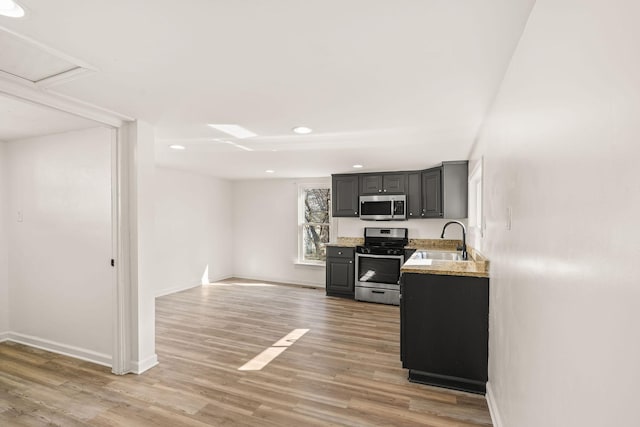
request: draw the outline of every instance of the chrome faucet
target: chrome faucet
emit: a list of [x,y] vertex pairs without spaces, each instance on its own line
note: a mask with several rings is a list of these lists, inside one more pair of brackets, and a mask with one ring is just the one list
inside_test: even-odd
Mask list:
[[451,224],[458,224],[461,226],[462,230],[462,245],[461,247],[457,247],[457,250],[462,251],[462,259],[467,261],[468,257],[466,243],[466,229],[463,223],[459,221],[448,221],[444,226],[442,231],[441,238],[444,238],[445,231],[447,227]]

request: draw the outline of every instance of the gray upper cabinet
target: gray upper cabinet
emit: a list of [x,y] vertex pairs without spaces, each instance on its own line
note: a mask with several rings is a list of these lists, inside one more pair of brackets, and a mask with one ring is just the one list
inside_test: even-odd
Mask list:
[[468,177],[468,161],[444,161],[441,166],[421,171],[332,175],[332,212],[334,217],[359,217],[359,196],[364,195],[391,194],[407,194],[407,219],[420,218],[434,218],[461,219],[467,217]]
[[468,214],[468,161],[451,161],[442,163],[442,201],[443,217],[449,219],[456,219],[467,218]]
[[443,163],[441,167],[425,170],[422,174],[422,208],[421,217],[426,218],[435,218],[458,219],[467,218],[468,190],[468,161],[452,161]]
[[364,195],[371,194],[377,194],[382,193],[383,186],[383,182],[382,175],[360,175],[360,194]]
[[421,203],[422,197],[421,193],[422,185],[422,174],[419,172],[412,172],[408,174],[407,185],[407,219],[420,218],[421,216]]
[[406,185],[407,174],[397,174],[364,174],[360,176],[360,194],[363,195],[388,194],[404,194]]
[[348,174],[344,175],[332,175],[332,215],[335,217],[358,217],[359,213],[359,175],[355,174]]
[[384,174],[383,177],[383,192],[386,193],[397,194],[401,194],[405,193],[407,174]]
[[439,167],[426,170],[422,173],[422,208],[421,217],[426,218],[439,218],[443,217],[442,202],[442,181],[441,177],[442,169]]

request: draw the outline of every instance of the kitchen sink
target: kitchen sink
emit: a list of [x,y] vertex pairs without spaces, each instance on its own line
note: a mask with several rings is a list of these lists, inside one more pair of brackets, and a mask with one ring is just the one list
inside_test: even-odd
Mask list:
[[414,255],[414,259],[425,259],[438,260],[457,261],[461,261],[462,257],[459,252],[443,251],[428,251],[418,250]]

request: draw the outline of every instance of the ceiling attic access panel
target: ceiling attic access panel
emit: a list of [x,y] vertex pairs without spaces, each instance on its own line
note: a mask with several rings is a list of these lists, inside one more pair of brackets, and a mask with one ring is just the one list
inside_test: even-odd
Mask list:
[[41,43],[0,26],[0,77],[29,85],[35,85],[41,87],[48,87],[61,82],[77,78],[88,73],[95,72],[96,68],[77,59],[56,50]]

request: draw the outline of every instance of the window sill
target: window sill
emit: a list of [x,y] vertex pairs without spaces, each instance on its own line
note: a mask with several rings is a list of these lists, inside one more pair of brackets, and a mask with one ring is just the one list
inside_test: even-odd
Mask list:
[[324,268],[326,267],[326,263],[324,262],[319,262],[303,261],[299,261],[299,260],[294,262],[294,265],[308,266],[315,267],[319,267]]

